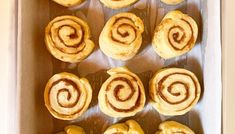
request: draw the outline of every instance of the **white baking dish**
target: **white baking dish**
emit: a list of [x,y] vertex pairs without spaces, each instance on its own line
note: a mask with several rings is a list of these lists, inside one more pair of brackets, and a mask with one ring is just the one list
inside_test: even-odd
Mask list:
[[[109,118],[107,122],[102,122],[107,118],[103,116],[90,116],[94,114],[101,115],[96,104],[97,100],[93,100],[93,104],[83,117],[73,122],[60,121],[52,117],[44,106],[43,95],[44,88],[47,81],[55,72],[67,71],[87,77],[96,84],[101,82],[92,78],[106,74],[102,70],[121,65],[126,65],[143,78],[151,76],[150,75],[159,68],[173,64],[180,67],[184,67],[193,71],[198,75],[204,90],[203,95],[198,105],[190,112],[186,115],[172,118],[168,117],[160,116],[154,120],[148,121],[152,118],[159,114],[155,111],[154,112],[148,104],[143,113],[133,118],[137,119],[143,125],[145,130],[149,130],[147,133],[151,134],[157,127],[161,120],[169,119],[177,120],[190,126],[196,133],[215,134],[221,134],[221,100],[222,93],[221,80],[221,51],[220,28],[220,0],[202,0],[198,2],[197,0],[187,0],[188,4],[185,3],[175,7],[164,6],[165,10],[162,8],[155,8],[158,6],[163,6],[158,0],[141,0],[132,7],[144,12],[132,10],[133,12],[139,12],[140,15],[150,14],[149,18],[158,15],[158,19],[154,20],[144,21],[149,22],[148,33],[151,33],[156,23],[158,23],[161,17],[160,13],[164,13],[168,10],[176,9],[180,9],[194,16],[200,25],[202,36],[198,44],[188,55],[179,57],[173,60],[163,61],[155,54],[153,59],[147,64],[154,63],[148,66],[140,66],[142,59],[146,53],[151,53],[151,47],[147,46],[138,54],[136,58],[129,62],[116,62],[104,56],[105,63],[101,65],[93,64],[100,61],[101,54],[98,49],[87,59],[79,65],[70,64],[66,64],[54,59],[47,51],[44,42],[44,29],[48,22],[55,16],[65,14],[73,14],[86,19],[90,25],[95,42],[97,42],[99,32],[102,28],[102,25],[113,12],[109,14],[110,10],[101,6],[98,0],[91,0],[76,9],[66,9],[48,0],[37,0],[33,1],[27,0],[18,0],[18,20],[17,67],[17,99],[18,111],[17,116],[19,134],[48,134],[62,129],[67,124],[78,124],[84,127],[88,133],[100,134],[99,130],[105,129],[111,123],[119,121],[119,119],[114,120]],[[147,11],[146,1],[148,6],[154,4],[158,4],[151,9]],[[150,40],[150,37],[145,35],[146,40]],[[105,19],[100,21],[99,15]],[[100,22],[95,26],[96,20]],[[129,8],[122,11],[130,10]],[[100,14],[101,10],[104,14]],[[93,99],[97,99],[96,95]],[[187,5],[188,9],[184,6]],[[147,123],[150,122],[151,126]]]

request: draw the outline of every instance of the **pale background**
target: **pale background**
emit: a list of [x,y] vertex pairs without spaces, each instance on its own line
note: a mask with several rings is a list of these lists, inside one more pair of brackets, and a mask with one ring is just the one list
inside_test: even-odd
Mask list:
[[233,0],[222,0],[222,24],[223,30],[222,28],[223,45],[222,43],[223,57],[223,108],[224,106],[223,115],[224,120],[223,124],[224,134],[233,134],[235,131],[235,104],[235,96],[234,98],[235,90],[235,78],[234,80],[235,72],[235,51],[234,53],[235,47],[235,42],[234,40],[235,36],[234,32],[235,28],[235,7],[234,9],[235,1]]
[[[9,29],[12,29],[14,25],[12,19],[14,19],[14,14],[15,10],[13,2],[13,0],[2,0],[0,6],[0,49],[0,76],[1,74],[0,81],[0,113],[1,117],[0,122],[0,129],[1,133],[8,134],[7,130],[17,128],[12,124],[15,124],[13,120],[13,113],[16,106],[12,105],[11,101],[15,101],[15,98],[11,98],[13,93],[9,88],[14,88],[14,85],[11,84],[15,82],[14,76],[15,70],[12,70],[12,66],[13,64],[11,56],[15,56],[12,46],[8,45],[12,42],[12,37],[15,36],[15,33],[11,33]],[[222,9],[222,25],[223,29],[222,30],[223,40],[222,44],[223,54],[223,110],[223,134],[232,134],[235,130],[234,123],[235,125],[235,97],[233,96],[235,93],[235,82],[233,82],[235,73],[235,45],[232,39],[235,38],[235,32],[234,34],[235,26],[235,10],[234,6],[235,2],[234,0],[223,0]]]

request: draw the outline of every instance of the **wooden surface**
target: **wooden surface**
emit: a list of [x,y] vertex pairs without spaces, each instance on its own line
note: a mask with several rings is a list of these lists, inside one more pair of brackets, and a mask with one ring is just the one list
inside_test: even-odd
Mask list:
[[235,96],[234,98],[235,92],[235,77],[234,79],[235,73],[235,32],[234,34],[235,28],[235,7],[234,9],[235,1],[233,0],[222,0],[222,38],[223,42],[222,42],[223,62],[223,112],[223,133],[226,134],[233,134],[235,131]]

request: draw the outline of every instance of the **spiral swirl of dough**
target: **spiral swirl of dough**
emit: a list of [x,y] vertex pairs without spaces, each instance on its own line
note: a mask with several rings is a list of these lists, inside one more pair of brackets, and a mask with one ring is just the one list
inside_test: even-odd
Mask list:
[[120,13],[116,15],[115,15],[109,19],[101,33],[99,40],[100,48],[106,55],[119,60],[126,60],[130,59],[134,57],[138,51],[142,43],[142,34],[144,30],[144,26],[142,20],[134,14],[125,12],[126,13]]
[[196,22],[189,16],[179,11],[170,11],[164,18],[157,28],[156,28],[153,39],[153,47],[154,49],[162,58],[167,59],[182,55],[186,53],[191,50],[194,46],[196,42],[198,34],[198,28]]
[[118,9],[126,7],[131,5],[138,1],[139,0],[100,0],[104,5],[110,8],[114,9]]
[[132,120],[129,120],[124,123],[118,123],[111,126],[103,133],[105,134],[144,134],[144,132],[140,126],[136,121]]
[[126,117],[133,116],[144,108],[145,100],[146,100],[145,95],[144,88],[142,83],[138,76],[129,71],[128,69],[123,67],[118,67],[120,68],[114,68],[108,71],[108,74],[111,75],[103,84],[99,92],[99,97],[98,95],[99,102],[99,106],[102,112],[112,117]]
[[198,101],[200,97],[201,90],[199,82],[196,76],[191,72],[187,70],[178,68],[169,68],[167,69],[163,69],[156,73],[150,82],[150,95],[153,102],[152,101],[153,106],[157,109],[159,113],[166,115],[182,115],[188,112]]
[[79,78],[75,75],[69,73],[63,72],[64,73],[55,74],[48,82],[45,88],[44,94],[44,98],[45,104],[48,109],[52,115],[56,118],[63,120],[71,120],[75,119],[84,113],[87,109],[91,101],[92,95],[92,89],[87,79],[83,78]]
[[94,47],[94,43],[90,40],[91,36],[90,31],[88,24],[84,21],[74,16],[59,16],[61,17],[57,17],[50,22],[47,26],[45,30],[45,42],[48,49],[51,54],[56,58],[62,61],[67,62],[73,63],[82,61],[84,59],[91,53]]
[[161,123],[158,128],[158,132],[157,130],[156,134],[195,134],[191,129],[184,125],[174,121],[166,121],[162,123]]

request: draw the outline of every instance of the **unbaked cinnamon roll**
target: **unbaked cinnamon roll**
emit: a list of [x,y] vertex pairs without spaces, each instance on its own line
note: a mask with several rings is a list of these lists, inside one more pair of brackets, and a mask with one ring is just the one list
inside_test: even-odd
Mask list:
[[158,134],[195,134],[191,129],[184,125],[174,121],[166,121],[160,124],[157,132],[155,133]]
[[115,124],[109,127],[104,133],[105,134],[144,134],[144,132],[140,126],[136,121],[132,120],[129,120],[124,123],[121,123]]
[[104,5],[110,8],[114,9],[118,9],[126,7],[131,5],[138,1],[139,0],[100,0]]
[[185,0],[160,0],[166,4],[171,5],[176,5],[181,3]]
[[123,67],[118,67],[120,68],[115,68],[111,69],[107,72],[110,76],[103,84],[99,92],[98,98],[99,104],[99,106],[102,112],[112,117],[125,117],[134,116],[136,113],[141,111],[144,107],[146,98],[145,99],[145,94],[144,87],[141,81],[138,77],[138,76],[128,70],[127,68]]
[[91,101],[92,97],[92,89],[88,80],[84,78],[78,78],[76,75],[64,72],[62,73],[56,74],[52,77],[51,77],[46,85],[44,93],[44,98],[45,104],[50,113],[56,118],[63,120],[72,120],[77,118],[83,114],[87,109]]
[[160,56],[165,59],[167,59],[182,55],[186,53],[191,50],[194,46],[196,42],[198,35],[198,27],[196,22],[189,16],[179,11],[171,11],[164,17],[162,21],[156,29],[153,38],[152,44],[154,49],[158,54]]
[[74,125],[70,125],[68,126],[67,126],[63,129],[65,130],[56,134],[85,134],[85,133],[84,129],[78,126]]
[[120,13],[111,17],[105,25],[100,35],[99,40],[100,48],[106,55],[111,57],[114,59],[122,60],[126,60],[130,59],[136,55],[142,43],[142,34],[144,31],[144,26],[142,20],[134,14],[125,12],[126,13]]
[[56,58],[62,61],[67,62],[73,63],[82,61],[84,59],[91,53],[94,47],[94,42],[90,40],[91,36],[90,30],[88,24],[84,21],[74,16],[59,16],[61,17],[57,17],[50,22],[47,26],[45,30],[45,42],[48,49],[51,54]]
[[55,2],[63,6],[67,7],[71,7],[77,5],[79,5],[85,1],[86,0],[52,0]]
[[200,83],[199,82],[196,76],[191,72],[187,70],[178,68],[166,68],[168,69],[163,69],[156,73],[150,81],[150,96],[152,100],[152,105],[156,108],[158,112],[164,115],[182,115],[186,113],[192,109],[192,107],[196,105],[200,97],[201,91]]

